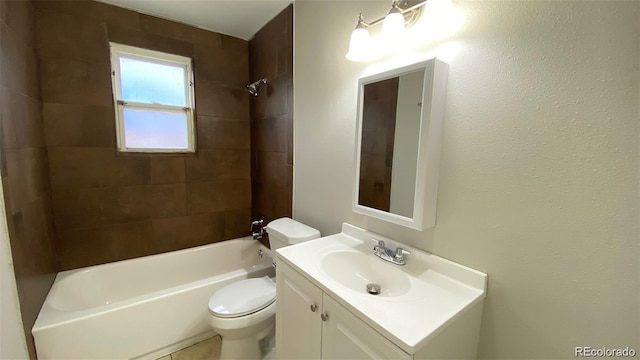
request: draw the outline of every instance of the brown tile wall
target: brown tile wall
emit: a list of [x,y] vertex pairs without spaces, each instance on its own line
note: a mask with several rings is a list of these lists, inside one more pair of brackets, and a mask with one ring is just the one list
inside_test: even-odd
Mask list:
[[361,161],[359,191],[359,203],[365,206],[389,212],[390,204],[391,179],[396,118],[399,77],[365,85],[365,91],[363,109],[363,123],[361,153]]
[[[63,270],[180,249],[247,235],[251,214],[250,140],[249,97],[244,87],[249,81],[249,46],[247,41],[203,30],[93,1],[38,1],[36,5],[36,30],[42,87],[42,104],[46,146],[48,151],[57,247]],[[197,154],[184,156],[142,155],[116,155],[108,41],[192,57],[194,61],[197,123]]]
[[249,43],[250,75],[251,82],[266,77],[270,83],[259,86],[259,95],[251,98],[251,132],[252,146],[251,150],[252,184],[252,202],[253,218],[263,218],[266,222],[284,216],[292,217],[293,142],[293,5],[290,5],[261,29]]
[[47,157],[43,130],[35,35],[34,10],[32,1],[0,1],[0,155],[2,182],[11,248],[24,329],[31,358],[35,358],[34,346],[30,331],[58,270],[53,242],[54,237]]

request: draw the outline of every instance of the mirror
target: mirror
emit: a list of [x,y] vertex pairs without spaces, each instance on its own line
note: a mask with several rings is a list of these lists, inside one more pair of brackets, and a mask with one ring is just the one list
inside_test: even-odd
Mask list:
[[421,230],[435,225],[435,210],[437,194],[437,186],[448,69],[448,65],[436,59],[427,61],[359,79],[359,94],[356,151],[357,166],[354,182],[353,211]]

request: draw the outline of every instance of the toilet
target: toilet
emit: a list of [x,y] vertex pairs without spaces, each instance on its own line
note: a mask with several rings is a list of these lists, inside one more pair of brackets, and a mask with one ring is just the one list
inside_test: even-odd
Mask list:
[[[261,278],[244,279],[225,286],[214,293],[209,300],[209,322],[211,326],[222,338],[221,360],[234,359],[261,359],[260,341],[272,333],[275,323],[276,280],[266,276]],[[269,223],[266,228],[269,235],[269,243],[274,261],[276,255],[275,250],[281,247],[315,239],[320,237],[319,231],[289,218],[280,218]]]

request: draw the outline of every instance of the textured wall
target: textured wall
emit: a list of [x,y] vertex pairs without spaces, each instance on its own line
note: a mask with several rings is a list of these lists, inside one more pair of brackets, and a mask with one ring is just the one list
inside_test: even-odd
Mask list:
[[[478,356],[489,359],[574,358],[574,346],[640,347],[639,314],[639,268],[638,133],[639,2],[609,1],[525,2],[455,1],[465,21],[459,30],[440,39],[427,32],[420,34],[411,53],[364,64],[351,63],[344,59],[351,31],[361,10],[371,20],[389,11],[386,2],[364,1],[345,2],[297,1],[295,9],[295,152],[294,217],[328,234],[337,232],[345,220],[490,274]],[[403,63],[437,56],[451,64],[448,90],[436,228],[417,232],[354,214],[351,210],[357,87],[357,78]]]
[[[244,87],[248,81],[248,42],[239,39],[202,30],[93,1],[45,1],[36,3],[38,48],[42,86],[43,115],[49,159],[57,247],[63,270],[190,247],[247,235],[251,208],[249,99]],[[198,150],[196,156],[132,155],[116,156],[108,40],[194,58]]]
[[254,219],[262,219],[266,222],[283,216],[291,217],[293,169],[293,5],[290,5],[261,29],[256,34],[249,42],[250,74],[251,83],[265,77],[270,81],[267,85],[259,85],[259,97],[251,97],[252,181],[252,207]]
[[54,278],[57,267],[53,241],[54,234],[51,210],[47,155],[44,141],[37,62],[33,4],[29,1],[1,1],[0,57],[0,71],[1,163],[2,182],[8,227],[23,324],[31,357],[35,356],[34,348],[30,330],[33,325]]

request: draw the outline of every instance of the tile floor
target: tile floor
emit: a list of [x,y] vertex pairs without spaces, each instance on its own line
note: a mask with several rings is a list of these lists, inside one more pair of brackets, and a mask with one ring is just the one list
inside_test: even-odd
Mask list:
[[186,348],[165,356],[156,360],[217,360],[220,358],[221,342],[221,336],[215,336],[205,340]]

